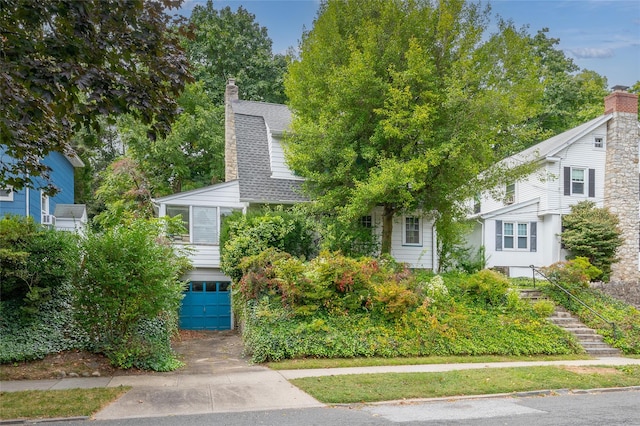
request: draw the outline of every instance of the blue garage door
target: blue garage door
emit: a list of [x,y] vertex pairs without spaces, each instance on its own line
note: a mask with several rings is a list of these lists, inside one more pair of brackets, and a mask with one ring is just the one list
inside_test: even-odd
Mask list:
[[226,330],[231,328],[231,315],[230,282],[226,281],[192,281],[185,292],[180,313],[180,328],[190,330]]

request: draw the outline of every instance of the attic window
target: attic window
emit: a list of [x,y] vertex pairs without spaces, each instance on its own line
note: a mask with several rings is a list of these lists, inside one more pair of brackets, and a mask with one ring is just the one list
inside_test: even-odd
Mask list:
[[14,192],[12,186],[6,186],[8,187],[0,188],[0,201],[13,201],[13,196]]
[[508,205],[513,204],[515,201],[515,183],[511,183],[506,186],[504,203]]
[[604,138],[600,136],[596,136],[595,138],[594,136],[594,148],[603,148],[604,146]]

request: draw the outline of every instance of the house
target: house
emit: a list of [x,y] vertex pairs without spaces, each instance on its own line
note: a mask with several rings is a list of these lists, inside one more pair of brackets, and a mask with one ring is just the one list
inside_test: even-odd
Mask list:
[[[189,283],[180,313],[180,327],[187,329],[227,329],[232,327],[230,292],[231,279],[220,272],[220,254],[219,237],[221,222],[234,211],[244,212],[267,205],[291,205],[307,201],[301,190],[302,179],[294,175],[285,162],[281,140],[291,121],[291,113],[286,105],[240,100],[234,80],[230,80],[225,91],[225,182],[207,187],[155,199],[160,217],[180,215],[188,230],[176,243],[191,246],[194,269],[186,278]],[[408,215],[396,218],[393,236],[392,256],[417,268],[433,268],[436,261],[435,236],[432,223],[421,217]],[[364,225],[381,229],[382,212],[377,209],[363,219]]]
[[470,245],[476,248],[484,247],[488,267],[503,268],[511,276],[531,276],[532,272],[529,266],[546,266],[566,259],[567,252],[563,249],[559,236],[562,230],[562,216],[569,213],[572,205],[584,200],[594,201],[598,207],[607,207],[618,216],[625,243],[618,251],[619,262],[612,267],[612,281],[637,281],[639,267],[639,223],[640,213],[638,148],[639,150],[638,96],[626,92],[624,87],[616,86],[613,93],[605,98],[605,114],[542,142],[504,160],[509,166],[534,160],[537,169],[527,176],[502,188],[498,196],[485,193],[474,202],[472,218],[476,225],[469,239]]
[[[67,155],[56,152],[51,152],[41,161],[51,168],[50,180],[53,185],[58,188],[58,193],[51,197],[45,194],[42,189],[24,188],[20,190],[14,190],[10,187],[0,188],[0,217],[8,214],[21,216],[32,217],[35,222],[62,230],[82,230],[87,222],[86,207],[82,204],[74,204],[74,169],[80,167],[84,167],[83,162],[74,154]],[[0,150],[0,155],[3,161],[15,161],[11,158],[7,159],[4,151]],[[56,214],[60,215],[61,222],[58,223]]]

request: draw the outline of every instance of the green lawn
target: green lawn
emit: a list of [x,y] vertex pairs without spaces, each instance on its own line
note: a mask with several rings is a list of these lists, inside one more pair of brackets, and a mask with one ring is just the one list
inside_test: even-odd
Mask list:
[[0,419],[4,420],[13,419],[33,419],[91,416],[110,403],[128,391],[131,387],[118,387],[116,388],[98,388],[42,391],[38,390],[11,392],[0,392]]
[[572,389],[585,389],[632,386],[640,386],[640,366],[610,367],[563,367],[546,366],[511,368],[467,370],[438,373],[405,373],[327,376],[296,379],[291,382],[323,403],[350,403],[384,401],[419,398],[490,394],[537,390]]

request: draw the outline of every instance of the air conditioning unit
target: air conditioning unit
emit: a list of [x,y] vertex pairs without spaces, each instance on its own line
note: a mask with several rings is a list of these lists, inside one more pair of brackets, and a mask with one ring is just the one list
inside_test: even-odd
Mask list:
[[504,202],[505,202],[506,205],[509,205],[514,204],[515,200],[515,196],[512,194],[506,197]]
[[44,225],[55,225],[56,218],[55,217],[55,216],[48,214],[42,214],[41,220],[41,224]]

